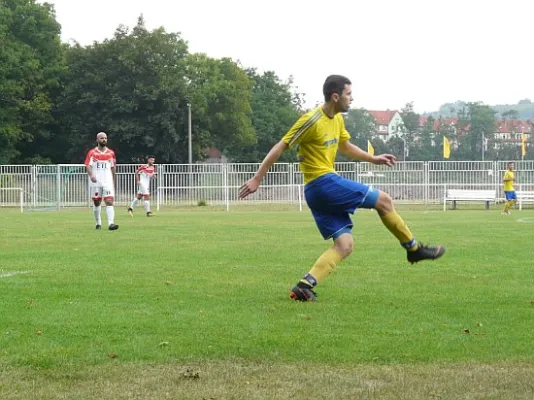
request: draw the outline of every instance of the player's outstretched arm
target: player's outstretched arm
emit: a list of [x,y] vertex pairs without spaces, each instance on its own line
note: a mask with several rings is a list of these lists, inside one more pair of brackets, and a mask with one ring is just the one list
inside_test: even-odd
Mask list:
[[395,165],[396,161],[396,156],[389,154],[383,154],[374,156],[368,153],[357,146],[347,140],[340,142],[339,146],[339,150],[344,154],[349,157],[363,161],[369,162],[378,165],[386,165],[391,166]]
[[262,162],[259,168],[254,177],[249,180],[244,184],[240,188],[238,196],[240,200],[251,194],[256,192],[262,180],[266,174],[273,164],[277,162],[280,157],[282,153],[288,149],[288,145],[283,141],[279,141],[276,145],[273,146]]

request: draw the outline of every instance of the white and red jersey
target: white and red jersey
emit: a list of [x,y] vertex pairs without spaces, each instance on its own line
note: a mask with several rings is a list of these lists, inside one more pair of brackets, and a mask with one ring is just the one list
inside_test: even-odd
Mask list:
[[140,182],[140,186],[147,190],[149,189],[150,182],[156,173],[156,170],[154,165],[144,164],[138,167],[135,174],[139,174]]
[[92,184],[94,185],[109,185],[113,184],[112,168],[116,167],[116,160],[115,153],[111,149],[107,148],[101,152],[97,146],[88,152],[85,161],[85,166],[92,166],[92,172],[98,182]]

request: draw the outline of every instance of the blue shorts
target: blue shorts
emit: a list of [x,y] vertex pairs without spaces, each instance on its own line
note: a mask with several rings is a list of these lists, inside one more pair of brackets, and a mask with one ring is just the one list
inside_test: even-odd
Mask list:
[[513,200],[517,200],[516,192],[514,191],[505,191],[505,196],[507,201]]
[[378,198],[380,192],[364,184],[343,178],[338,175],[333,173],[329,173],[318,178],[305,185],[304,190],[306,201],[311,210],[318,228],[324,239],[334,238],[335,239],[344,233],[350,233],[353,226],[353,224],[349,214],[353,214],[357,208],[374,208],[377,202]]

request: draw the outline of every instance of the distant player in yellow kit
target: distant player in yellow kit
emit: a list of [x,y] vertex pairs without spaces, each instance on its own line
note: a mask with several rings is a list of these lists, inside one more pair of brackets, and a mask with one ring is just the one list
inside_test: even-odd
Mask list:
[[503,181],[504,185],[504,190],[506,201],[502,214],[507,215],[511,214],[509,210],[511,209],[517,200],[516,194],[514,186],[515,179],[514,166],[514,162],[508,162],[507,166],[508,168],[504,175]]

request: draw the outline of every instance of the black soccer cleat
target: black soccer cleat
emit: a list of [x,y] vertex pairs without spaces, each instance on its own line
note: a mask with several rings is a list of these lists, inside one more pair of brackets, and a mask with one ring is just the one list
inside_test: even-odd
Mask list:
[[289,296],[296,301],[307,302],[315,302],[317,298],[317,294],[310,288],[301,287],[297,285],[292,288],[290,293]]
[[434,260],[440,258],[444,254],[446,250],[444,246],[440,245],[434,247],[430,246],[426,246],[420,243],[418,249],[415,251],[407,251],[407,260],[412,264],[425,260]]
[[130,206],[128,209],[128,211],[127,209],[129,215],[133,217],[133,210]]
[[113,223],[109,225],[108,229],[111,230],[115,230],[119,229],[119,225],[113,224]]
[[101,230],[102,226],[99,224],[97,224],[95,228],[97,230]]
[[151,217],[155,215],[150,211],[149,211],[146,213],[147,217]]

